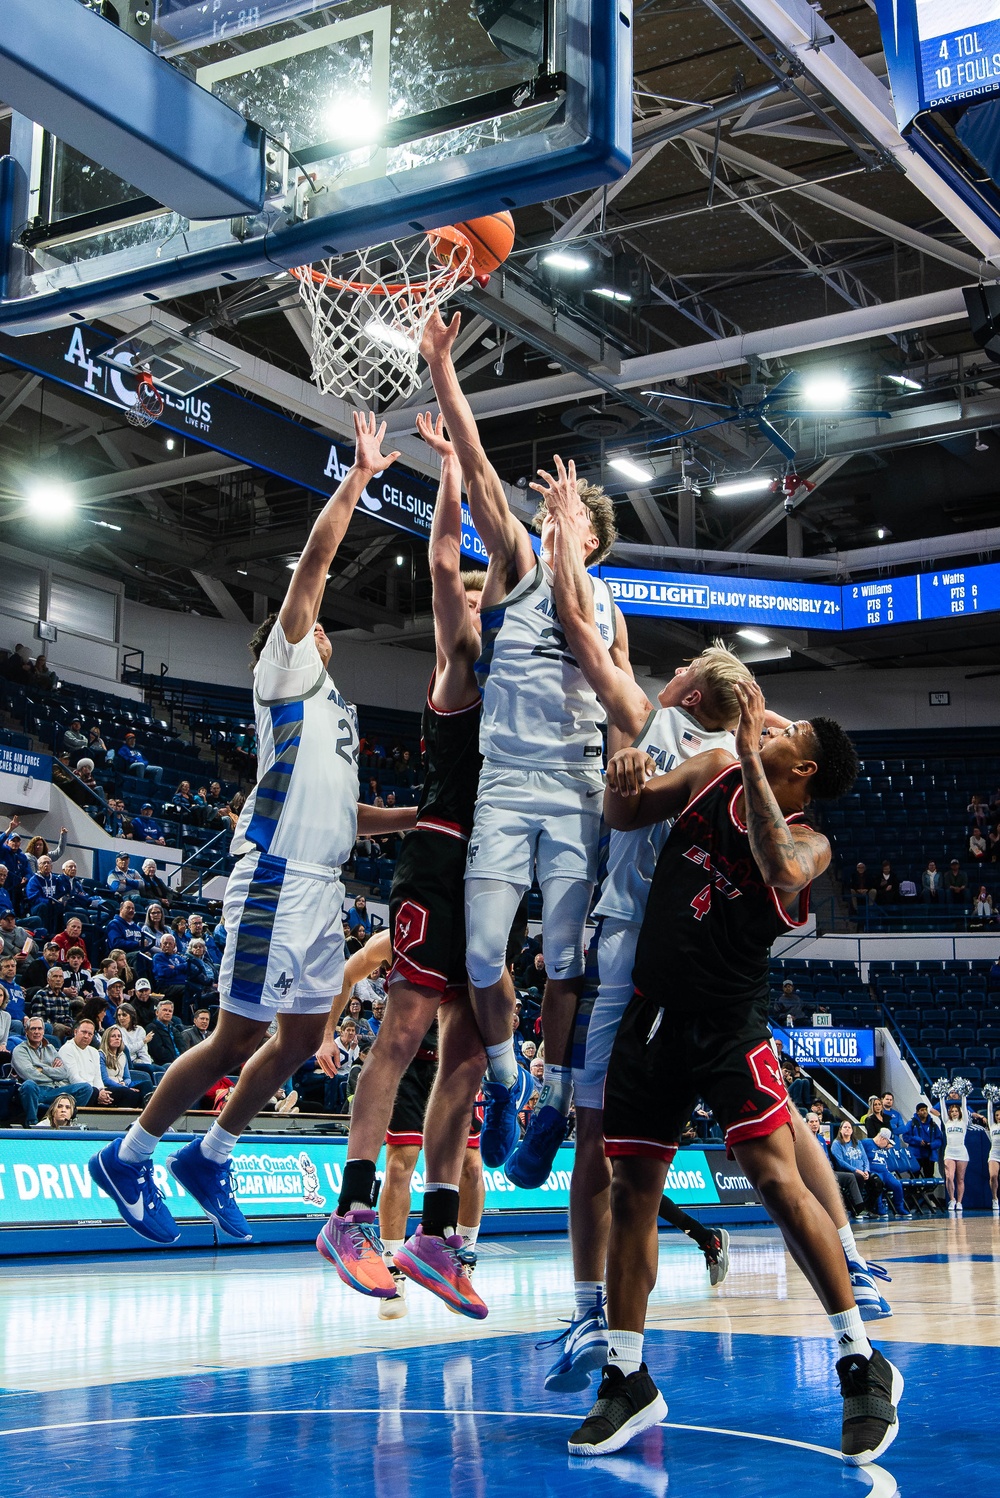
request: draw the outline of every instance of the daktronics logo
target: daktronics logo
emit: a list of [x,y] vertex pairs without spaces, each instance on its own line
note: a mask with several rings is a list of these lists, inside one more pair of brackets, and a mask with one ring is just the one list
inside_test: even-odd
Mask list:
[[666,1181],[667,1190],[702,1190],[706,1190],[706,1183],[703,1171],[698,1168],[687,1170],[677,1167],[676,1162],[668,1170]]
[[654,604],[666,604],[700,610],[708,610],[710,603],[710,589],[707,585],[693,584],[631,582],[609,577],[608,583],[616,601],[633,602],[646,602]]

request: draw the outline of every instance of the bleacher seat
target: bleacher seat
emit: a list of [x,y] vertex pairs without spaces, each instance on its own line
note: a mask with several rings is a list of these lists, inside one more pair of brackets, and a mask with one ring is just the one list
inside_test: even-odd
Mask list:
[[962,1061],[962,1053],[961,1048],[957,1045],[950,1044],[942,1046],[935,1047],[935,1060],[944,1063],[958,1063]]

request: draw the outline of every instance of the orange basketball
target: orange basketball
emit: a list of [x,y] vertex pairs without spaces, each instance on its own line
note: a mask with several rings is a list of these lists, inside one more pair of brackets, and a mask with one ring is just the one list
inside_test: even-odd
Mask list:
[[509,212],[502,211],[455,225],[469,240],[472,246],[474,267],[477,275],[488,275],[497,269],[507,258],[512,250],[515,234],[513,219]]

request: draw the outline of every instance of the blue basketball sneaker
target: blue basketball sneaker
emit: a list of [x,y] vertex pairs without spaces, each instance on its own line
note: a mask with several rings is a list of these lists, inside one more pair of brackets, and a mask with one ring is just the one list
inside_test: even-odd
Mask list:
[[485,1081],[483,1085],[485,1104],[480,1140],[481,1157],[484,1165],[493,1169],[502,1167],[518,1142],[519,1136],[518,1110],[520,1097],[523,1086],[521,1078],[527,1074],[519,1067],[519,1078],[514,1088],[507,1088],[501,1083]]
[[220,1231],[237,1240],[247,1242],[252,1240],[252,1230],[236,1203],[232,1185],[231,1161],[221,1165],[207,1157],[201,1150],[199,1140],[193,1140],[167,1161],[167,1168],[173,1177],[199,1204]]
[[880,1293],[875,1283],[876,1277],[889,1281],[890,1277],[882,1265],[864,1263],[864,1261],[847,1259],[853,1293],[863,1321],[872,1321],[893,1316],[891,1306]]
[[580,1391],[589,1385],[592,1373],[605,1365],[608,1355],[608,1325],[603,1301],[594,1305],[582,1318],[569,1320],[565,1330],[537,1344],[538,1349],[560,1346],[560,1352],[545,1376],[544,1389],[565,1392]]
[[524,1137],[505,1164],[506,1177],[517,1186],[527,1189],[536,1189],[544,1183],[550,1174],[558,1150],[566,1135],[568,1119],[560,1110],[547,1105],[535,1110],[530,1117]]
[[142,1237],[157,1244],[174,1244],[180,1239],[180,1232],[154,1180],[152,1161],[148,1159],[136,1164],[120,1160],[121,1139],[115,1139],[104,1147],[88,1161],[88,1171],[95,1183],[110,1196],[117,1206],[123,1220]]

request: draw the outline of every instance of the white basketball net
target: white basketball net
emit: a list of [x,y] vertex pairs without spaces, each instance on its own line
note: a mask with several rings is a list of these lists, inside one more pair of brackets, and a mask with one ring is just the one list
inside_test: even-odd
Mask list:
[[355,403],[385,407],[395,400],[409,396],[421,383],[418,367],[420,342],[426,325],[434,310],[473,272],[471,244],[457,229],[437,230],[439,254],[425,235],[413,241],[391,242],[356,252],[345,275],[343,259],[292,269],[311,320],[313,379],[323,393],[334,393]]

